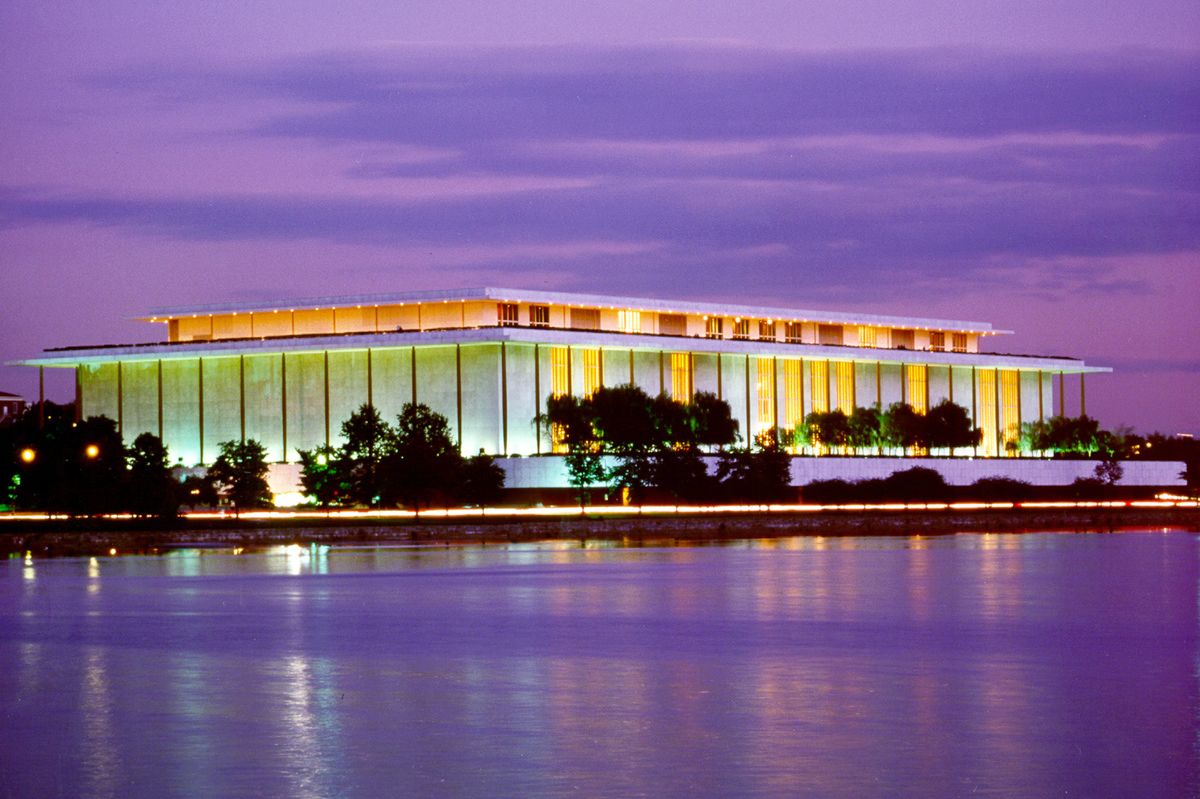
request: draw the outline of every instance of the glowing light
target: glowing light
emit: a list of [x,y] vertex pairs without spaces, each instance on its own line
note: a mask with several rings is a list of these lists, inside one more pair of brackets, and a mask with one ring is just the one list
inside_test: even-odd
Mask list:
[[96,459],[100,453],[100,448],[94,444],[89,444],[85,449],[85,454],[88,459]]
[[110,556],[114,556],[117,554],[117,550],[114,548],[110,548],[109,553]]
[[36,453],[34,449],[30,448],[25,448],[21,450],[20,455],[21,460],[25,463],[32,463],[36,458]]

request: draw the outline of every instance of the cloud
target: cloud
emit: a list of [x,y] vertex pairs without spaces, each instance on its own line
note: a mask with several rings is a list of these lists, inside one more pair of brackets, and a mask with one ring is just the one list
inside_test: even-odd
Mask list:
[[[389,47],[239,65],[142,66],[95,79],[96,90],[118,97],[145,96],[166,120],[193,104],[230,109],[228,129],[218,132],[230,149],[286,159],[289,141],[326,148],[335,179],[326,193],[297,193],[258,184],[241,193],[179,190],[154,193],[15,186],[0,190],[0,225],[85,224],[186,241],[293,241],[478,254],[478,265],[569,271],[564,280],[594,287],[596,269],[625,290],[677,293],[681,281],[712,290],[734,279],[745,290],[868,299],[929,290],[972,291],[1016,283],[1033,296],[1138,291],[1136,279],[1114,277],[1086,260],[1138,253],[1173,253],[1200,249],[1200,89],[1196,55],[1144,51],[1056,55],[925,50],[812,53],[712,44],[617,48],[575,46],[485,48]],[[1081,258],[1075,267],[1021,268]]]

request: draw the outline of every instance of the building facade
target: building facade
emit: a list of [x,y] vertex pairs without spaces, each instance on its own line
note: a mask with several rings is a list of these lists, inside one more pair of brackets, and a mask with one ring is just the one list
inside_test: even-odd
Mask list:
[[113,417],[127,442],[146,430],[161,436],[176,464],[208,464],[217,456],[219,442],[253,438],[263,443],[272,462],[296,462],[296,450],[340,443],[340,424],[363,403],[372,403],[386,419],[395,416],[406,402],[422,402],[447,418],[464,454],[534,455],[552,452],[550,432],[534,423],[551,394],[587,395],[599,387],[629,383],[685,401],[699,391],[713,392],[729,404],[744,436],[798,425],[809,412],[906,402],[923,411],[945,398],[966,407],[984,435],[977,456],[1001,456],[1018,436],[1020,424],[1054,415],[1069,377],[1078,383],[1082,405],[1085,373],[1110,371],[1069,358],[981,353],[981,339],[1006,332],[975,322],[487,288],[318,299],[312,301],[157,309],[145,320],[165,326],[165,340],[144,344],[63,348],[23,362],[34,367],[75,369],[78,413]]

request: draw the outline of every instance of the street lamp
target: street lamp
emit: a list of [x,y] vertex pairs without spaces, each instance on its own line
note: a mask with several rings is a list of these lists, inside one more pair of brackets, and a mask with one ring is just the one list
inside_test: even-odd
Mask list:
[[20,459],[25,463],[32,463],[36,458],[36,451],[32,448],[26,447],[20,451]]
[[89,459],[95,460],[100,455],[100,448],[95,444],[88,444],[85,449],[85,456]]

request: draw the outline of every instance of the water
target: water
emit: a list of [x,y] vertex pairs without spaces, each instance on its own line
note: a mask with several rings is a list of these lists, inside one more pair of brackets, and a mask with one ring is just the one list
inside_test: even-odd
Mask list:
[[440,549],[292,547],[249,553],[189,550],[166,556],[0,562],[0,796],[613,796],[975,796],[1184,797],[1198,793],[1198,535],[1146,531],[1112,535],[1040,534],[871,539],[798,538],[690,548],[588,548],[561,544]]

